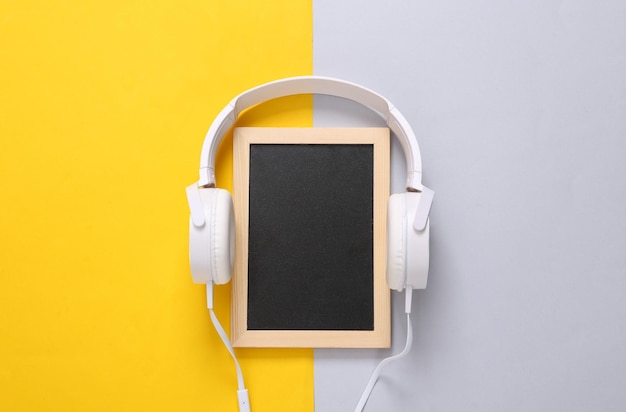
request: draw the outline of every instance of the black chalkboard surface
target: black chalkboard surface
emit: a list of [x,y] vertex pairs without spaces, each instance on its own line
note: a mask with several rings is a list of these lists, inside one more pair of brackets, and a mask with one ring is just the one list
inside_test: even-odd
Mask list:
[[373,293],[373,145],[351,145],[255,144],[250,146],[250,162],[248,264],[248,330],[374,330]]
[[233,294],[233,338],[235,346],[352,347],[385,347],[389,345],[389,291],[384,282],[385,225],[389,175],[389,129],[301,129],[237,128],[235,132],[235,154],[234,173],[237,247]]

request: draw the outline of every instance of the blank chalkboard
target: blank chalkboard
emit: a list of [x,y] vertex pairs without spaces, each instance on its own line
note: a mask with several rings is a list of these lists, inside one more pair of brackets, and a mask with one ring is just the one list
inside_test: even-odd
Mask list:
[[236,256],[233,290],[232,338],[235,346],[256,347],[389,347],[389,292],[384,279],[386,228],[386,204],[389,193],[389,130],[384,128],[335,129],[311,128],[236,128],[234,142],[234,198],[236,222]]

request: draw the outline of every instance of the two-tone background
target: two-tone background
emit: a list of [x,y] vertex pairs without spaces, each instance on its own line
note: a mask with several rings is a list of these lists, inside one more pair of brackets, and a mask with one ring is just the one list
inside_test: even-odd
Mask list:
[[[578,1],[306,1],[5,1],[0,2],[0,405],[1,411],[236,411],[236,382],[232,362],[211,326],[201,286],[192,284],[187,263],[188,212],[183,187],[196,180],[201,143],[211,120],[233,96],[260,83],[293,75],[314,74],[338,77],[371,87],[391,100],[411,122],[422,149],[426,183],[437,191],[432,217],[432,256],[429,289],[414,293],[414,348],[406,359],[386,369],[368,403],[368,411],[616,411],[626,409],[626,160],[626,5],[618,0]],[[254,411],[352,411],[377,360],[399,349],[405,336],[401,319],[394,316],[393,350],[238,350]],[[336,99],[300,97],[271,103],[249,113],[240,124],[277,126],[378,125],[381,121],[362,108]],[[224,146],[219,156],[218,185],[231,188],[231,150]],[[401,191],[403,159],[396,143],[392,151],[392,190]],[[225,325],[229,319],[229,286],[217,291],[217,315]],[[401,310],[401,298],[393,294],[395,316]]]

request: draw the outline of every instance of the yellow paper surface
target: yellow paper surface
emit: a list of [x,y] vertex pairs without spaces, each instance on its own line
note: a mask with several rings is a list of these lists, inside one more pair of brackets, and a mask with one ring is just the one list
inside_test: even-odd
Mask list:
[[[236,381],[233,363],[212,327],[205,305],[204,286],[192,284],[188,266],[188,211],[183,187],[197,180],[201,143],[212,119],[231,98],[250,87],[282,77],[312,73],[312,14],[310,1],[76,1],[17,1],[0,2],[0,403],[1,411],[236,411]],[[238,350],[254,411],[313,411],[313,350]],[[312,121],[310,97],[279,99],[245,114],[241,125],[310,126]],[[232,188],[232,150],[223,146],[217,159],[218,186]],[[218,286],[216,292],[216,313],[226,327],[229,321],[230,286]]]

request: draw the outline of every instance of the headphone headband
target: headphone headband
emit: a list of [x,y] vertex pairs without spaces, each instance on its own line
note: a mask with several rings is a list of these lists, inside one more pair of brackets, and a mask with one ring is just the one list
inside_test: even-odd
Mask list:
[[303,76],[284,79],[264,84],[249,90],[237,96],[220,112],[211,125],[206,135],[202,148],[199,186],[210,187],[215,187],[215,159],[220,144],[224,136],[236,121],[240,113],[253,106],[275,98],[301,94],[319,94],[333,96],[348,99],[366,106],[379,114],[399,140],[406,158],[407,170],[406,188],[410,191],[422,191],[421,174],[422,165],[419,147],[414,134],[406,119],[387,99],[375,92],[356,84],[337,79],[315,76]]

